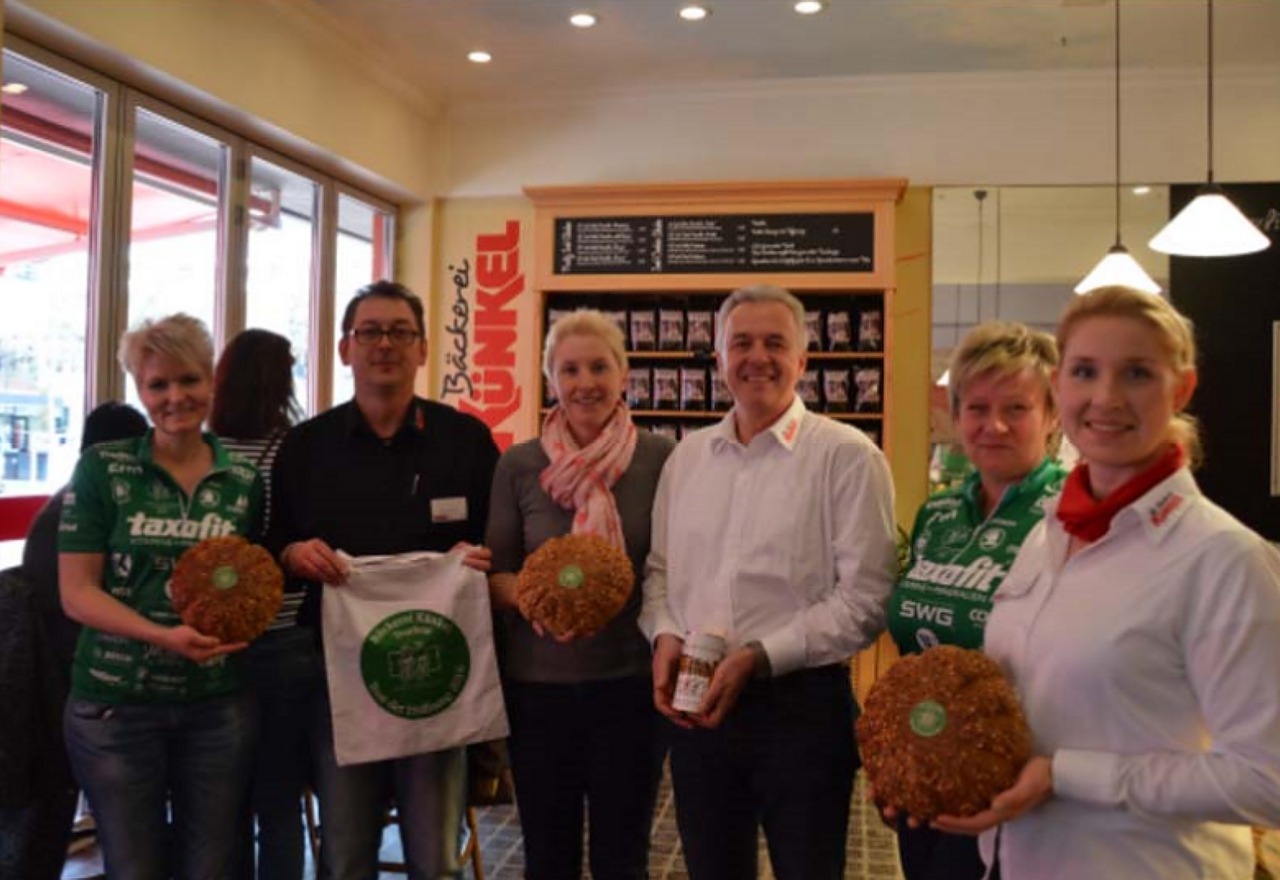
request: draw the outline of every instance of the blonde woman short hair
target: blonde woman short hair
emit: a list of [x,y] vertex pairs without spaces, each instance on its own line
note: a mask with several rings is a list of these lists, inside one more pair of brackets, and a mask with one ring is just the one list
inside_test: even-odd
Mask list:
[[623,374],[627,373],[628,363],[623,334],[616,324],[598,309],[580,308],[559,318],[548,328],[545,340],[542,361],[542,371],[548,382],[554,384],[554,357],[556,348],[560,342],[571,336],[584,336],[598,339],[605,344]]
[[1052,414],[1056,411],[1051,384],[1051,374],[1058,364],[1058,349],[1052,336],[1015,322],[990,321],[979,325],[969,332],[952,354],[949,369],[949,400],[952,417],[959,415],[962,394],[970,381],[985,375],[1014,376],[1027,370],[1039,380],[1044,392],[1047,410]]
[[199,319],[183,313],[178,313],[157,319],[146,319],[122,335],[118,353],[119,364],[136,380],[145,358],[153,354],[165,355],[186,365],[197,369],[205,376],[211,378],[213,374],[213,343],[209,331]]

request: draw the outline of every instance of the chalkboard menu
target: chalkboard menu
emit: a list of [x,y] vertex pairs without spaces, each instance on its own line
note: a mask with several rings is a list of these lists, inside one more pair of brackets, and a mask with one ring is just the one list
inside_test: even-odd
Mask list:
[[874,273],[874,214],[863,213],[780,214],[745,214],[556,218],[554,264],[558,275],[847,272]]

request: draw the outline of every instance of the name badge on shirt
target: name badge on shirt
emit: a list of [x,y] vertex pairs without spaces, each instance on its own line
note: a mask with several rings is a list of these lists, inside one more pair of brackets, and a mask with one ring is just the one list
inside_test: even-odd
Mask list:
[[444,523],[465,521],[468,515],[467,500],[465,496],[444,498],[436,498],[431,500],[431,519],[433,523]]

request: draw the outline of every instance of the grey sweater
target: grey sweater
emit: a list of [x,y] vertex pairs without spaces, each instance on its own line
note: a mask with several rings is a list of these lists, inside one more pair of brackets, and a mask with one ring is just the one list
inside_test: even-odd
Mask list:
[[[640,428],[632,464],[612,488],[620,512],[628,554],[637,577],[635,589],[623,611],[599,634],[562,644],[549,637],[539,637],[517,611],[500,614],[502,671],[510,679],[529,682],[568,683],[650,674],[650,648],[637,627],[644,563],[649,551],[652,505],[662,467],[674,446],[670,440]],[[493,572],[519,572],[527,555],[551,538],[570,533],[574,511],[560,507],[541,488],[538,477],[550,462],[537,439],[514,445],[504,453],[497,464],[490,501],[486,543],[493,551]]]

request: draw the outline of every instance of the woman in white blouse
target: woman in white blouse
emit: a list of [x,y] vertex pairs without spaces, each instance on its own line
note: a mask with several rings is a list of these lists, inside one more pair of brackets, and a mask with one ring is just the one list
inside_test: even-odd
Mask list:
[[1014,786],[996,797],[988,811],[970,818],[940,817],[934,824],[945,831],[983,833],[983,855],[1004,880],[1059,878],[1248,878],[1254,869],[1249,825],[1280,825],[1280,690],[1273,679],[1280,667],[1280,557],[1270,545],[1201,494],[1188,468],[1197,453],[1196,424],[1183,413],[1197,384],[1192,325],[1162,298],[1115,286],[1079,297],[1067,308],[1057,332],[1062,361],[1054,382],[1065,433],[1083,458],[1023,549],[996,596],[984,645],[1014,680],[1032,729],[1036,753]]

